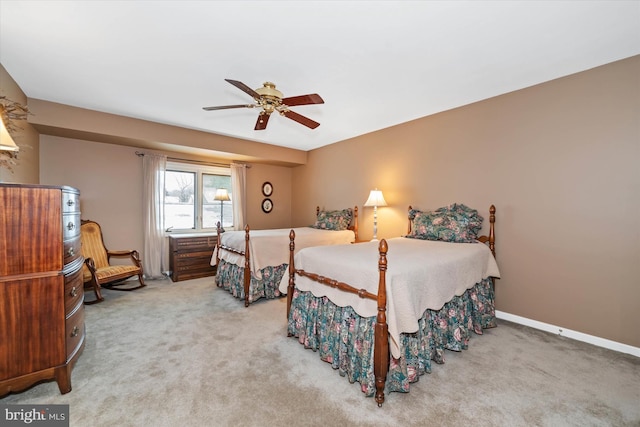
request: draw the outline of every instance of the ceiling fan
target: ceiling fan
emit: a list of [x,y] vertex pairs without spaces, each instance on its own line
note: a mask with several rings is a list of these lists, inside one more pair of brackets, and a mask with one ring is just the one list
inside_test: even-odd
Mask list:
[[263,87],[254,90],[238,80],[224,79],[229,83],[251,96],[255,100],[255,104],[247,104],[207,107],[202,108],[207,111],[238,108],[261,108],[254,130],[264,130],[266,127],[271,114],[275,111],[284,116],[312,129],[317,128],[320,124],[307,117],[301,115],[290,110],[289,107],[294,106],[316,104],[324,104],[323,99],[317,94],[312,94],[283,98],[283,93],[276,89],[276,84],[269,82],[263,83]]

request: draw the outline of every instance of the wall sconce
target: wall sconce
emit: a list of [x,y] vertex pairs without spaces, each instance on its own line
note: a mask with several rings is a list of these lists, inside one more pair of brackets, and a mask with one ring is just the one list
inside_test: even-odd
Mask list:
[[0,106],[0,150],[14,152],[19,152],[19,147],[15,143],[9,133],[5,124],[5,118],[6,112],[4,106]]
[[221,215],[220,228],[220,232],[225,232],[223,225],[223,202],[225,201],[229,201],[231,200],[228,193],[227,189],[222,188],[218,188],[220,189],[217,189],[214,197],[214,200],[219,200],[221,205]]
[[387,206],[386,202],[381,191],[377,189],[371,190],[370,194],[367,200],[363,206],[368,207],[374,206],[374,224],[373,241],[377,241],[377,206]]

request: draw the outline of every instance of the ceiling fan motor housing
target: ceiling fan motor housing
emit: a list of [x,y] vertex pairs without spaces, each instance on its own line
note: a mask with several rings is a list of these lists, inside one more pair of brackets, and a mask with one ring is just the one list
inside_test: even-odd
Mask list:
[[262,97],[258,101],[263,108],[266,114],[270,114],[282,104],[283,93],[276,89],[275,84],[270,82],[265,82],[261,88],[256,89],[256,92]]

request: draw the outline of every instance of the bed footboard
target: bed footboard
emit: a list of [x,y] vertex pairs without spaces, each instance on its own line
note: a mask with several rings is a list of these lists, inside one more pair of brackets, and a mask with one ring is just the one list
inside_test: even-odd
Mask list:
[[324,285],[357,295],[361,298],[370,299],[377,302],[377,312],[374,335],[374,352],[373,359],[376,391],[375,400],[380,408],[385,400],[384,390],[389,367],[389,343],[388,326],[386,316],[386,286],[387,254],[388,246],[385,239],[381,240],[379,246],[379,259],[378,263],[379,277],[377,294],[373,294],[363,289],[358,289],[348,284],[339,281],[302,270],[296,270],[294,263],[295,239],[295,231],[291,230],[289,236],[290,240],[289,277],[287,297],[287,320],[289,317],[295,285],[295,275],[303,276]]
[[243,280],[245,299],[245,307],[248,307],[250,303],[249,301],[250,281],[251,277],[250,262],[250,252],[249,248],[250,236],[250,229],[249,225],[245,225],[245,250],[243,251],[228,246],[222,245],[221,240],[222,234],[220,221],[217,224],[217,241],[216,262],[216,266],[218,266],[220,262],[220,251],[225,250],[240,255],[244,257],[244,271]]

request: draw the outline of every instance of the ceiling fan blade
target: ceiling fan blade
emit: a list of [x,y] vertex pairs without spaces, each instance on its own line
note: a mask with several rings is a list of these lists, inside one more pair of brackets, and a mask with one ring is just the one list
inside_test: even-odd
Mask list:
[[233,105],[221,106],[207,107],[203,107],[203,110],[209,111],[226,109],[243,108],[254,108],[255,106],[256,105],[248,104],[242,104],[240,105]]
[[229,82],[231,84],[249,95],[253,98],[257,100],[261,99],[260,98],[260,94],[243,83],[239,81],[229,79],[225,79],[225,81]]
[[254,130],[264,130],[267,126],[270,116],[270,115],[265,113],[261,113],[258,117]]
[[304,95],[285,98],[282,99],[282,103],[288,106],[306,105],[313,104],[323,104],[324,102],[320,95],[316,94],[307,94],[309,95]]
[[312,129],[317,128],[320,124],[306,117],[294,112],[289,110],[284,110],[281,114],[299,123]]

